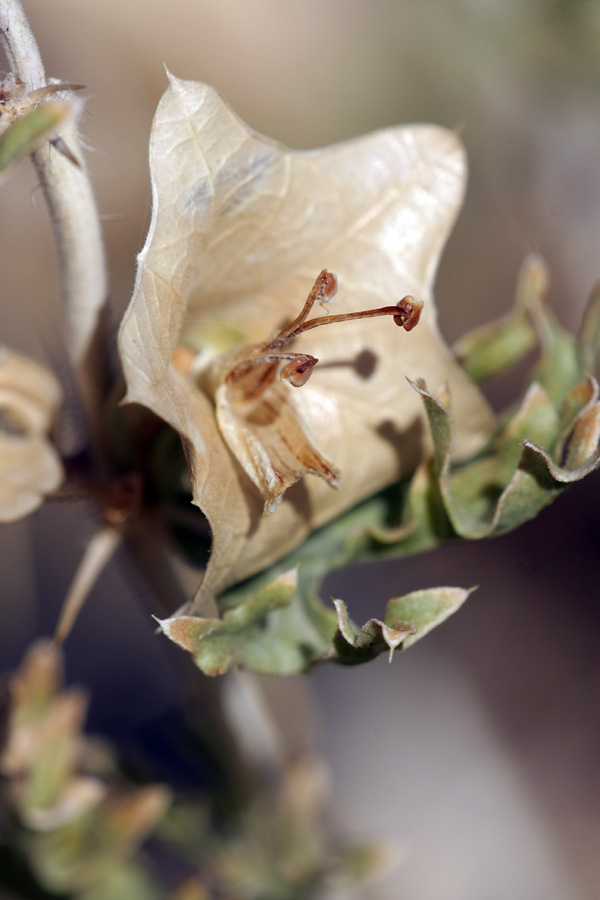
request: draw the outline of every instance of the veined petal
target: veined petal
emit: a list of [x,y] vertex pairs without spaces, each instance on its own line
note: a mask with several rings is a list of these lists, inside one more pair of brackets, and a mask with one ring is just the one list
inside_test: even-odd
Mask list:
[[319,475],[333,487],[337,487],[339,474],[334,466],[320,451],[311,436],[308,424],[302,421],[302,414],[289,387],[281,382],[275,382],[258,398],[248,401],[236,400],[231,386],[224,382],[218,389],[216,399],[217,421],[222,434],[244,469],[265,499],[265,513],[272,513],[278,506],[285,491],[294,484],[305,474]]

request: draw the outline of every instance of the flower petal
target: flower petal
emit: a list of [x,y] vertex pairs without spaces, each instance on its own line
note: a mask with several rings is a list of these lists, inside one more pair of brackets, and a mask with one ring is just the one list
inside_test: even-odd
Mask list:
[[225,382],[218,389],[216,399],[216,411],[219,427],[229,446],[265,499],[265,512],[272,513],[278,506],[285,491],[304,474],[320,475],[333,487],[338,487],[338,473],[334,465],[324,457],[310,436],[307,424],[302,422],[301,411],[296,408],[290,389],[284,384],[275,382],[261,396],[250,402],[242,403],[231,396],[233,389]]
[[9,522],[22,518],[40,506],[45,495],[57,489],[63,478],[63,471],[57,452],[44,433],[49,429],[60,398],[60,388],[51,373],[43,367],[5,347],[0,347],[0,522]]

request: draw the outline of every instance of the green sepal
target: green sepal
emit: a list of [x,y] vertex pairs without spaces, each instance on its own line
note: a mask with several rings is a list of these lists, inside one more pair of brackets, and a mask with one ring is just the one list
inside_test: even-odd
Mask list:
[[538,256],[532,254],[526,258],[519,274],[514,308],[508,315],[479,327],[466,334],[455,343],[453,349],[461,364],[471,378],[477,383],[505,372],[527,355],[538,343],[538,334],[532,319],[535,310],[540,308],[548,288],[548,277],[544,261]]
[[524,262],[518,278],[514,307],[508,315],[471,331],[458,340],[453,348],[460,362],[473,380],[479,382],[504,373],[521,360],[537,345],[541,349],[540,359],[531,372],[531,381],[536,382],[544,389],[556,406],[560,405],[569,391],[594,373],[594,366],[600,343],[600,284],[595,286],[589,299],[578,338],[564,329],[545,302],[548,288],[548,274],[544,261],[538,256],[532,253]]

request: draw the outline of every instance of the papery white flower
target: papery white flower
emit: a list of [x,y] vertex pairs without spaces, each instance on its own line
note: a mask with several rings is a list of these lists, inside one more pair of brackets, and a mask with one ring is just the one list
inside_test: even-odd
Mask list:
[[[159,106],[151,137],[150,160],[154,202],[150,232],[140,257],[136,289],[120,330],[119,347],[127,384],[127,400],[148,406],[181,434],[191,470],[194,501],[206,514],[213,533],[213,551],[196,608],[210,595],[265,566],[300,542],[310,531],[415,468],[427,450],[422,404],[405,379],[423,376],[433,388],[447,384],[457,425],[454,452],[457,458],[473,453],[490,432],[493,418],[483,398],[463,372],[438,333],[431,289],[437,263],[464,192],[465,158],[456,134],[428,125],[389,129],[318,151],[291,151],[255,133],[233,113],[213,88],[173,78]],[[277,381],[274,419],[307,435],[330,473],[291,479],[275,512],[263,518],[263,508],[277,505],[268,482],[280,464],[275,443],[264,437],[271,424],[263,416],[261,440],[248,445],[248,411],[232,408],[229,376],[238,361],[266,344],[297,316],[319,272],[325,268],[337,274],[341,290],[334,312],[343,314],[392,305],[408,293],[424,303],[422,320],[415,332],[407,335],[384,317],[347,321],[299,334],[290,351],[320,360],[309,381],[298,389]],[[210,333],[223,339],[234,334],[237,348],[220,359],[197,339]],[[204,363],[181,368],[177,348],[194,343]]]

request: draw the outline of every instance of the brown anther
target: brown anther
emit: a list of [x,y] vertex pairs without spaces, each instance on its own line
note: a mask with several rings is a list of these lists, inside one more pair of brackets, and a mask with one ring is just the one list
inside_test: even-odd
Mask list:
[[324,269],[320,273],[314,283],[303,308],[298,316],[284,329],[283,329],[275,340],[284,339],[289,341],[289,335],[297,333],[297,329],[302,326],[307,316],[316,302],[322,302],[330,300],[336,294],[338,285],[336,275]]
[[337,292],[338,287],[337,276],[333,273],[323,270],[320,274],[314,286],[320,285],[317,294],[317,299],[320,301],[329,301]]
[[300,387],[307,382],[318,359],[308,355],[299,354],[285,365],[280,372],[280,378],[295,387]]
[[416,300],[412,295],[407,295],[396,304],[399,313],[393,316],[395,324],[404,328],[407,332],[412,330],[418,324],[423,306],[423,302]]

